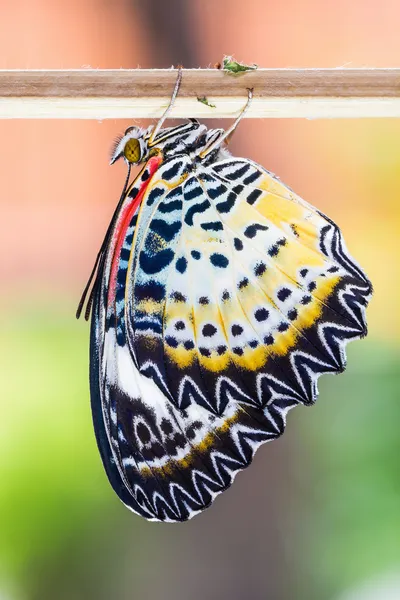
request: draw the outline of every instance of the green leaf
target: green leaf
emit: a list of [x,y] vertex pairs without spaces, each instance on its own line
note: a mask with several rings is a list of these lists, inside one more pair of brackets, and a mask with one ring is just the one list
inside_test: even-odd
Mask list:
[[209,102],[207,98],[204,96],[202,97],[197,97],[197,100],[202,103],[209,107],[214,108],[216,108],[216,105]]
[[222,70],[229,73],[234,74],[239,74],[243,72],[255,70],[259,67],[255,64],[249,65],[235,61],[232,56],[224,56]]

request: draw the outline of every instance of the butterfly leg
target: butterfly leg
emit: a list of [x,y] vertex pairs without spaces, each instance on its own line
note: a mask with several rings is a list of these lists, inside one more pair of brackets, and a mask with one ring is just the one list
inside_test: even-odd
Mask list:
[[198,156],[203,159],[224,142],[228,144],[239,123],[245,115],[249,108],[251,104],[253,97],[253,89],[248,89],[248,98],[246,103],[239,115],[230,128],[223,133],[222,136],[212,141],[210,145],[202,150]]
[[148,142],[148,148],[152,147],[154,140],[162,127],[163,123],[168,117],[172,109],[174,104],[181,84],[182,76],[182,66],[178,66],[178,73],[174,89],[168,106],[161,117],[157,123],[154,127]]

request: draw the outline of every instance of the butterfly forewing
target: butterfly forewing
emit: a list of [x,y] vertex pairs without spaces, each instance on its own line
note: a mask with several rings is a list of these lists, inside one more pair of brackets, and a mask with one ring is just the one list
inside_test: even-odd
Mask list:
[[366,334],[365,309],[372,288],[367,278],[347,252],[340,232],[336,225],[296,195],[269,172],[250,160],[231,158],[203,164],[184,152],[164,160],[150,161],[128,193],[109,248],[92,316],[91,391],[96,435],[108,476],[120,499],[134,511],[151,520],[183,521],[198,513],[231,484],[236,473],[248,465],[258,447],[283,433],[287,411],[295,405],[314,403],[317,395],[317,380],[320,374],[344,370],[346,342]]

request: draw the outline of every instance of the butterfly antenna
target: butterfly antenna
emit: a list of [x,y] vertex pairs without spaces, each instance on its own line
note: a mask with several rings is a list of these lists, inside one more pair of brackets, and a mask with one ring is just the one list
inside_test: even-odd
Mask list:
[[91,310],[93,303],[94,295],[97,285],[96,287],[96,283],[92,288],[89,296],[85,311],[85,313],[84,317],[86,321],[88,321],[90,316]]
[[148,146],[151,147],[164,122],[168,117],[174,105],[181,84],[182,78],[182,66],[178,66],[178,73],[173,92],[168,106],[154,127],[151,133],[150,137],[148,141]]
[[103,245],[98,254],[93,268],[86,285],[83,292],[80,300],[78,306],[76,313],[76,318],[79,319],[81,315],[88,291],[97,270],[97,268],[103,253]]
[[95,263],[81,297],[76,313],[76,318],[79,319],[83,309],[89,289],[94,279],[94,282],[88,300],[85,312],[85,320],[89,319],[90,314],[93,302],[94,295],[98,285],[99,280],[99,276],[102,271],[104,263],[105,250],[107,248],[110,236],[122,203],[126,195],[131,171],[131,165],[129,162],[128,167],[128,171],[123,189],[116,209],[107,230],[102,244],[96,258]]

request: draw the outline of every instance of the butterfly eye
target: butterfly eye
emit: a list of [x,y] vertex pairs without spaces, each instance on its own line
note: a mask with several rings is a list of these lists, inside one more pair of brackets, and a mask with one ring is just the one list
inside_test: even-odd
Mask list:
[[123,153],[127,161],[131,163],[136,163],[140,162],[141,156],[141,149],[139,140],[136,138],[130,138],[125,145]]

